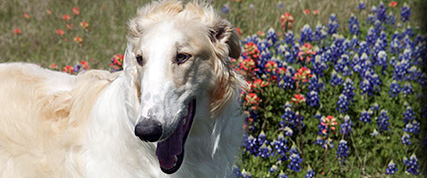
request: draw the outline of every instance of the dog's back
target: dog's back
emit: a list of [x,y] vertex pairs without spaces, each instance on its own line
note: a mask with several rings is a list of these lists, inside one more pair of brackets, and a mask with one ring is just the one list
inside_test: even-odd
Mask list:
[[74,177],[78,176],[80,167],[79,163],[80,141],[84,124],[93,103],[99,94],[109,83],[110,73],[97,71],[89,72],[76,77],[64,73],[47,70],[32,64],[14,63],[12,64],[0,64],[0,177],[67,177],[63,175]]

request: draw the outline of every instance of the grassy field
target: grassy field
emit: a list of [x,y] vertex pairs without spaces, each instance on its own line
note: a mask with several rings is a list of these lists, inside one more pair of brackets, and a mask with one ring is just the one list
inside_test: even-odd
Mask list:
[[[212,3],[221,15],[241,29],[245,52],[240,60],[234,61],[236,68],[253,87],[242,96],[242,105],[247,115],[245,127],[248,131],[236,171],[240,177],[284,177],[306,177],[311,170],[319,177],[392,177],[385,172],[393,165],[397,166],[396,177],[416,177],[414,170],[424,176],[427,168],[425,151],[427,147],[426,98],[423,94],[427,81],[425,72],[426,56],[424,52],[427,39],[420,36],[426,29],[426,3],[422,0],[396,0],[396,7],[390,7],[391,0],[383,0],[388,13],[394,13],[397,23],[392,25],[385,22],[382,30],[368,33],[376,24],[367,23],[368,15],[373,14],[371,7],[379,7],[380,0],[365,1],[366,10],[357,9],[360,0],[206,0]],[[150,2],[146,0],[110,1],[9,0],[0,2],[0,63],[17,61],[37,63],[44,67],[60,70],[67,65],[73,66],[87,60],[91,68],[109,70],[113,56],[123,53],[126,47],[127,21],[135,15],[138,7]],[[321,24],[326,31],[332,14],[336,14],[339,25],[337,31],[317,40],[319,34],[313,35],[316,39],[302,39],[301,30],[307,23],[314,33],[316,25]],[[288,11],[293,17],[293,40],[287,40],[281,27],[280,16]],[[356,35],[350,34],[349,19],[353,13],[357,17],[361,32]],[[406,2],[412,10],[410,22],[400,22],[401,9]],[[349,122],[348,116],[352,122],[351,134],[340,132]],[[283,143],[284,155],[278,156],[278,143]],[[399,43],[397,49],[392,49],[393,39]],[[411,129],[418,124],[419,133]],[[308,77],[309,82],[305,81],[297,77]],[[416,163],[419,169],[410,169]],[[249,53],[255,53],[259,57],[252,57]],[[251,62],[256,62],[258,66],[250,66]],[[380,51],[386,56],[383,62],[383,55],[379,55]],[[374,40],[369,42],[371,33]],[[412,154],[419,158],[416,162]],[[304,103],[298,106],[297,100]],[[308,56],[313,59],[304,61]],[[387,36],[381,38],[381,32]],[[248,38],[255,33],[259,35]]]

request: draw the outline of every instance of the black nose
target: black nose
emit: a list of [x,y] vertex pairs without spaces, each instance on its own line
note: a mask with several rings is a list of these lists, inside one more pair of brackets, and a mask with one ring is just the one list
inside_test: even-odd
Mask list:
[[146,119],[143,119],[136,125],[135,130],[135,135],[139,137],[141,140],[146,141],[153,142],[158,141],[162,134],[162,126],[160,122],[156,120],[150,119],[144,118]]

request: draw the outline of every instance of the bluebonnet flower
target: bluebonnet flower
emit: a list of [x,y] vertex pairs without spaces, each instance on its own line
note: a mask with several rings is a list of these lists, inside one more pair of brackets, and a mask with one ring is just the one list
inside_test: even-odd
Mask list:
[[343,76],[351,76],[353,73],[351,69],[346,65],[343,70],[343,72],[342,70]]
[[363,94],[367,94],[370,95],[372,90],[371,84],[370,84],[369,80],[365,78],[365,79],[362,80],[364,81],[361,81],[360,89],[362,90],[361,92],[362,96]]
[[391,174],[394,175],[397,170],[398,172],[398,169],[396,165],[393,161],[394,160],[391,160],[386,169],[386,173],[387,175]]
[[360,1],[358,7],[359,10],[364,10],[366,7],[365,3],[362,1]]
[[317,92],[313,90],[314,91],[309,91],[307,94],[307,103],[311,106],[309,107],[320,106],[320,100],[319,96]]
[[367,21],[368,24],[374,24],[375,22],[375,16],[372,14],[368,14]]
[[401,17],[402,18],[400,18],[402,22],[406,22],[410,20],[411,12],[411,11],[408,5],[407,4],[406,2],[401,9],[401,14],[400,12]]
[[351,14],[351,16],[348,22],[349,22],[349,26],[348,26],[350,30],[350,33],[356,35],[358,35],[360,33],[359,28],[359,23],[357,17],[353,14]]
[[346,157],[348,157],[349,149],[347,145],[347,141],[342,139],[343,140],[340,140],[337,151],[337,157],[341,159],[344,163]]
[[340,124],[341,129],[339,133],[346,135],[348,135],[352,133],[352,129],[353,123],[348,115],[344,116],[344,122]]
[[397,80],[393,80],[391,84],[390,83],[390,87],[389,94],[392,98],[396,96],[397,97],[399,95],[400,91],[400,85],[395,81]]
[[319,42],[326,38],[327,34],[326,30],[325,32],[325,27],[323,25],[319,24],[317,26],[316,24],[314,35],[314,39],[315,41],[319,41]]
[[[267,31],[266,40],[269,42],[268,45],[269,43],[268,47],[271,47],[276,44],[278,38],[276,33],[274,29],[272,28],[271,28]],[[271,44],[270,46],[270,42],[271,40]]]
[[[290,162],[288,166],[288,168],[292,170],[292,171],[299,172],[301,171],[301,167],[300,165],[302,162],[303,161],[301,157],[300,158],[300,154],[296,151],[296,152],[297,153],[293,152],[292,152],[289,158]],[[293,145],[291,149],[291,151],[294,146],[295,148],[295,145]],[[296,148],[294,149],[296,150]]]
[[377,7],[373,5],[371,8],[371,12],[374,13],[378,12],[377,11]]
[[262,129],[260,133],[258,136],[258,140],[257,140],[259,145],[263,145],[266,141],[268,144],[268,141],[266,139],[266,135],[264,131]]
[[379,133],[375,128],[371,134],[372,136],[376,137]]
[[315,141],[313,142],[316,144],[323,146],[324,145],[324,141],[322,137],[321,136],[317,136]]
[[389,130],[388,126],[390,125],[389,122],[390,119],[388,115],[387,116],[387,112],[386,110],[382,110],[380,111],[380,115],[377,119],[377,126],[380,131],[387,131]]
[[346,65],[344,61],[342,60],[344,59],[339,59],[335,65],[334,66],[335,71],[338,72],[343,72],[343,70]]
[[370,27],[367,34],[366,39],[366,43],[370,46],[374,45],[378,37],[377,38],[377,33],[374,27]]
[[399,53],[400,49],[400,42],[398,38],[395,38],[391,40],[390,45],[390,51],[393,53]]
[[285,107],[285,109],[284,114],[280,117],[283,119],[280,123],[281,127],[285,127],[288,124],[295,124],[293,123],[295,116],[295,115],[291,108],[292,107]]
[[378,6],[377,10],[376,11],[376,19],[382,22],[385,22],[387,20],[387,16],[386,7],[385,7],[383,2],[381,2]]
[[294,45],[294,40],[295,42],[294,37],[294,33],[292,31],[288,31],[285,35],[285,43],[289,44],[290,45]]
[[408,122],[405,127],[403,131],[405,132],[417,134],[416,135],[420,132],[420,123],[418,121],[414,120],[412,122]]
[[313,178],[315,175],[315,173],[312,169],[310,165],[309,165],[307,170],[307,174],[304,176],[307,178]]
[[419,173],[420,166],[418,164],[418,160],[415,154],[412,154],[409,159],[406,157],[403,158],[403,163],[406,164],[407,170],[406,168],[406,172],[410,173],[414,175],[418,175],[420,172]]
[[413,30],[411,26],[407,26],[407,27],[404,32],[404,36],[413,37],[414,35],[414,34]]
[[236,176],[240,178],[241,176],[242,178],[242,175],[240,169],[238,167],[234,165],[233,168],[233,172]]
[[287,141],[284,136],[283,133],[280,133],[278,136],[277,141],[276,139],[273,143],[274,147],[274,151],[277,156],[279,156],[279,160],[283,161],[288,159],[286,155],[286,153],[288,149],[286,145]]
[[409,83],[404,83],[406,84],[402,87],[401,91],[404,96],[407,96],[409,94],[413,94],[414,92],[413,93],[413,88],[411,84]]
[[378,104],[378,103],[375,102],[369,109],[373,111],[377,111],[381,109],[380,108]]
[[284,5],[283,2],[279,2],[277,6],[277,7],[279,10],[283,8]]
[[332,36],[334,40],[331,46],[330,45],[331,55],[331,60],[332,62],[336,62],[337,59],[343,55],[346,50],[351,46],[347,45],[346,44],[345,46],[346,42],[345,38],[341,35],[336,35],[336,34]]
[[285,127],[284,130],[284,135],[287,136],[292,136],[293,134],[293,130],[289,127]]
[[404,131],[403,137],[402,135],[401,140],[402,144],[409,145],[413,144],[412,143],[409,139],[410,139],[410,135],[405,132]]
[[332,71],[330,82],[331,86],[338,86],[343,84],[344,82],[344,81],[340,75],[339,74],[338,75],[336,71]]
[[249,154],[254,155],[257,153],[258,149],[258,144],[255,142],[257,142],[256,138],[255,138],[251,135],[250,134],[247,138],[245,145],[245,150],[249,152]]
[[267,158],[271,156],[272,149],[271,148],[269,145],[267,147],[265,143],[263,143],[261,147],[260,146],[258,152],[257,156],[260,156],[262,158]]
[[224,14],[228,14],[229,12],[229,4],[227,3],[228,4],[224,4],[221,9],[221,13]]
[[[314,118],[319,119],[320,120],[322,116],[320,112],[321,111],[317,111],[315,115],[314,114]],[[426,106],[426,108],[427,108],[427,107]]]
[[395,25],[396,24],[396,20],[395,15],[391,12],[390,12],[387,18],[387,23],[391,25]]
[[328,22],[327,27],[328,27],[327,31],[329,35],[331,35],[337,33],[337,29],[339,28],[339,25],[335,14],[331,14],[331,15]]
[[250,172],[245,170],[246,169],[243,169],[241,174],[242,178],[251,178],[251,173]]
[[415,121],[415,113],[412,108],[411,106],[407,106],[404,113],[403,114],[404,118],[403,120],[405,123],[406,124],[409,122],[413,121],[414,119]]
[[366,123],[370,123],[371,121],[371,119],[372,111],[370,110],[367,111],[365,110],[361,112],[361,116],[359,120],[362,121]]
[[388,57],[386,52],[382,50],[378,52],[377,59],[378,64],[382,66],[382,69],[384,75],[386,68],[387,70],[388,62]]
[[272,165],[270,169],[269,170],[270,174],[271,173],[277,172],[278,168],[276,165]]
[[353,35],[353,37],[351,41],[350,42],[351,47],[353,47],[351,49],[355,50],[359,45],[358,37],[355,35]]
[[301,31],[299,42],[302,44],[306,42],[312,42],[314,40],[314,36],[313,32],[311,28],[307,23],[306,25],[304,25]]
[[338,102],[336,103],[337,105],[336,109],[342,113],[347,113],[348,109],[349,103],[347,96],[343,94],[340,94]]
[[314,73],[311,78],[309,80],[309,85],[308,87],[309,91],[316,91],[318,93],[320,92],[318,80],[317,76]]
[[281,172],[279,174],[279,178],[288,178],[288,177],[283,171],[282,169]]
[[[326,63],[325,62],[321,60],[321,56],[320,55],[316,55],[315,58],[314,62],[312,62],[313,69],[312,72],[316,75],[320,77],[321,77],[325,74],[324,73],[323,71],[328,67]],[[322,56],[324,55],[323,53]]]

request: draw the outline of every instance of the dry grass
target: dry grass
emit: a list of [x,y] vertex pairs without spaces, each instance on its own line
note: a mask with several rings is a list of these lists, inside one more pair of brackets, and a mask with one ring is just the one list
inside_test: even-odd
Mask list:
[[[134,0],[121,1],[117,0],[109,1],[81,1],[73,0],[69,1],[49,0],[9,0],[0,2],[0,62],[21,61],[37,63],[45,67],[54,62],[60,66],[68,64],[74,64],[82,60],[92,61],[92,68],[108,68],[109,61],[114,54],[123,53],[126,44],[127,22],[136,12],[137,7],[149,2],[149,0],[138,1]],[[306,22],[313,27],[318,23],[326,24],[331,13],[339,14],[340,28],[346,28],[348,18],[352,12],[358,11],[356,7],[359,0],[286,0],[244,0],[240,3],[229,0],[211,0],[219,12],[224,4],[229,3],[230,12],[222,15],[242,30],[245,35],[253,34],[260,30],[264,31],[271,27],[279,31],[280,27],[280,21],[279,16],[285,12],[289,12],[295,17],[294,29],[300,29]],[[73,25],[72,31],[65,29],[66,22],[61,18],[65,14],[69,14]],[[417,10],[422,0],[409,1],[413,8],[413,17],[420,16]],[[302,14],[304,9],[319,9],[319,15],[315,16]],[[88,32],[78,26],[83,21],[88,22],[90,27]],[[81,12],[79,16],[72,15],[72,7],[79,7]],[[72,40],[79,35],[83,40],[81,45]],[[65,30],[65,34],[61,37],[56,34],[57,29]],[[377,2],[368,1],[366,5],[368,9]],[[17,35],[12,32],[17,28],[21,30],[22,34]],[[277,8],[278,2],[283,2],[283,8]],[[24,13],[30,14],[30,19],[24,18]],[[53,13],[49,15],[45,12],[49,9]],[[399,4],[405,1],[401,0]]]

